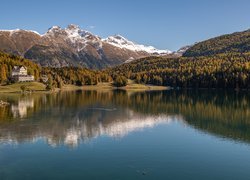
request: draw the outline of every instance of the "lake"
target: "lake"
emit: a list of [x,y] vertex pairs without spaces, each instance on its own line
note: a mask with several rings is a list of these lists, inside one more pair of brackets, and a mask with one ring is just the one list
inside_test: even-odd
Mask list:
[[210,179],[250,179],[250,93],[246,92],[204,91],[176,91],[172,90],[166,91],[136,92],[116,91],[72,91],[49,94],[29,94],[25,95],[13,94],[1,94],[0,99],[9,102],[10,106],[0,107],[0,180],[19,180],[26,179],[39,180],[50,179],[54,180],[61,179],[115,179],[119,180],[132,179],[195,179],[199,180]]

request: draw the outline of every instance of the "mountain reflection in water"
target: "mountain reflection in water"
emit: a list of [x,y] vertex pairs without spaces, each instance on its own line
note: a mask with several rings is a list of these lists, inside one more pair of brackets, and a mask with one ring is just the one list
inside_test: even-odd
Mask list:
[[115,138],[121,138],[135,131],[139,131],[148,128],[161,124],[166,124],[175,121],[187,124],[199,130],[225,138],[229,138],[238,141],[250,142],[250,97],[248,93],[223,92],[215,91],[210,92],[202,91],[197,92],[189,91],[185,92],[175,91],[140,92],[130,93],[123,91],[79,91],[75,92],[63,92],[55,94],[47,94],[17,95],[13,94],[0,96],[0,99],[10,102],[10,106],[0,107],[0,143],[21,143],[27,141],[35,141],[40,138],[44,139],[52,146],[57,146],[61,144],[69,146],[76,146],[82,142],[87,142],[94,138],[101,136],[109,136]]

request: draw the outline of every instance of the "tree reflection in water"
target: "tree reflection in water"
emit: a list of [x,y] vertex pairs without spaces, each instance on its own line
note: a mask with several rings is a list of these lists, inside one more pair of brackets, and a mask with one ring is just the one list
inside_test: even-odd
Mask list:
[[165,124],[174,121],[187,124],[202,131],[226,138],[231,138],[238,141],[250,142],[250,104],[249,93],[245,92],[241,93],[218,91],[163,91],[141,92],[111,91],[71,91],[52,94],[17,95],[13,94],[0,96],[0,99],[10,102],[10,106],[0,107],[0,141],[3,143],[21,143],[25,141],[33,141],[39,138],[44,138],[50,145],[55,146],[62,144],[70,146],[76,146],[81,142],[87,142],[93,138],[104,135],[116,138],[120,138],[134,131],[142,130],[160,124]]

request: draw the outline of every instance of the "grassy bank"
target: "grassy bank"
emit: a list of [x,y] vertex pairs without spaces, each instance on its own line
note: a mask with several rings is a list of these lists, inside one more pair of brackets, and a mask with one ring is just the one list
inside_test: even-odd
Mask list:
[[[124,87],[115,87],[111,84],[113,83],[99,83],[96,85],[74,86],[76,85],[64,85],[62,89],[61,88],[62,91],[73,90],[109,90],[120,89],[133,91],[144,90],[165,90],[170,88],[163,86],[146,85],[142,84],[138,84],[133,81],[129,80],[128,85]],[[17,83],[9,85],[0,86],[0,93],[21,93],[21,86],[25,86],[27,90],[27,92],[31,91],[32,92],[48,92],[45,85],[41,83],[37,82],[26,82],[22,83]],[[60,89],[56,89],[57,92]]]
[[138,84],[131,80],[129,80],[127,86],[121,87],[115,87],[111,84],[113,83],[99,83],[96,85],[90,85],[80,86],[70,85],[66,85],[61,89],[64,90],[110,90],[119,89],[135,91],[142,90],[165,90],[169,89],[169,87],[163,86],[156,86],[152,85]]
[[24,82],[22,83],[17,83],[9,85],[0,86],[0,93],[17,93],[22,92],[21,90],[21,86],[25,86],[28,92],[29,91],[46,91],[45,87],[47,87],[43,84],[38,82]]

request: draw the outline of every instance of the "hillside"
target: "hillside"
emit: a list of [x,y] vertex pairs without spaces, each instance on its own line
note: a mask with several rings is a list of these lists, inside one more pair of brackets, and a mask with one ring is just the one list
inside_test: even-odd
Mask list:
[[117,74],[131,79],[136,81],[137,83],[141,83],[167,86],[189,88],[250,88],[250,53],[241,54],[237,53],[232,54],[222,54],[209,57],[185,57],[175,58],[153,57],[145,58],[129,63],[118,66],[107,70],[107,71],[111,76],[115,76]]
[[16,56],[0,53],[0,65],[1,69],[0,80],[1,85],[11,82],[10,75],[14,65],[25,65],[28,69],[28,73],[35,76],[36,81],[40,81],[41,75],[46,74],[50,79],[47,85],[50,85],[50,88],[62,87],[64,85],[75,85],[79,86],[86,85],[96,85],[97,83],[110,82],[118,76],[122,77],[123,76],[134,81],[135,83],[142,84],[149,84],[153,85],[189,88],[237,88],[246,89],[250,88],[250,53],[239,54],[241,53],[222,54],[209,57],[181,57],[177,58],[157,57],[149,57],[138,60],[101,71],[95,71],[84,68],[76,67],[66,67],[60,68],[42,67],[26,59]]
[[49,79],[49,80],[46,85],[49,85],[51,89],[52,88],[57,88],[57,87],[61,88],[62,85],[66,84],[79,85],[77,86],[86,85],[91,85],[96,84],[99,82],[105,82],[110,81],[111,77],[110,77],[106,74],[99,71],[96,71],[80,67],[66,67],[58,68],[46,67],[42,67],[35,63],[27,59],[23,58],[19,56],[10,55],[5,53],[0,52],[0,84],[4,85],[12,83],[11,77],[11,73],[14,66],[23,66],[27,67],[28,73],[30,75],[34,75],[36,81],[41,81],[41,76],[43,75],[47,75]]
[[34,75],[35,79],[35,80],[39,80],[40,77],[41,67],[37,64],[31,61],[18,56],[11,55],[4,53],[0,52],[0,84],[12,81],[10,79],[10,78],[12,70],[14,66],[26,66],[28,70],[28,74],[30,75]]
[[186,57],[209,56],[217,54],[226,53],[242,53],[249,52],[250,50],[250,30],[246,30],[248,31],[238,32],[231,34],[224,35],[207,40],[196,44],[189,48],[182,56]]

